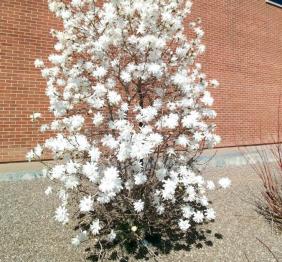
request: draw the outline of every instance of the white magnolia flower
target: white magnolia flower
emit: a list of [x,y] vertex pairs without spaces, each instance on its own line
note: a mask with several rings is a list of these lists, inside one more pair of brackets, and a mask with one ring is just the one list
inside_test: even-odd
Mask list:
[[199,211],[195,212],[194,211],[193,220],[197,223],[202,223],[204,219],[204,217],[203,212]]
[[71,245],[78,246],[82,243],[80,242],[82,242],[86,240],[87,240],[88,236],[88,232],[85,230],[83,231],[81,231],[76,237],[72,238],[71,243],[73,244]]
[[72,0],[71,3],[72,6],[75,7],[82,7],[83,5],[83,1],[81,0]]
[[36,68],[40,68],[44,67],[44,63],[42,59],[36,59],[34,62],[34,64]]
[[210,208],[206,210],[205,215],[207,220],[214,220],[215,218],[215,213],[214,209]]
[[148,70],[153,76],[160,77],[162,74],[162,69],[161,65],[154,63],[148,65]]
[[120,94],[119,94],[115,91],[109,91],[108,94],[109,103],[112,105],[116,105],[121,101],[121,97]]
[[40,126],[40,132],[44,133],[45,132],[49,129],[49,125],[48,124],[44,124]]
[[160,121],[156,122],[158,123],[156,124],[159,129],[164,128],[174,129],[179,125],[178,120],[179,122],[179,118],[178,114],[172,113],[168,114],[170,115],[166,115],[162,117]]
[[67,203],[69,195],[68,194],[65,190],[61,189],[58,193],[59,199],[61,200],[63,208],[64,207],[68,204]]
[[77,235],[76,237],[72,238],[71,243],[71,244],[75,246],[79,246],[81,242],[80,241]]
[[93,76],[97,78],[101,78],[105,76],[107,73],[107,71],[104,67],[100,66],[96,68],[97,69],[93,71]]
[[93,198],[92,200],[92,196],[86,196],[88,197],[83,197],[80,201],[79,207],[81,212],[84,213],[91,211],[95,210],[94,209],[93,205],[94,203]]
[[105,169],[104,174],[104,175],[99,186],[99,189],[104,193],[115,193],[113,194],[120,192],[120,191],[122,188],[122,181],[120,177],[119,176],[118,171],[116,167],[109,167]]
[[231,180],[229,178],[225,177],[223,178],[221,178],[218,182],[219,186],[223,188],[224,189],[225,189],[231,186]]
[[218,87],[219,86],[219,82],[216,80],[214,79],[210,81],[210,84],[214,87]]
[[202,141],[204,139],[204,135],[200,132],[195,132],[193,136],[194,140],[198,143]]
[[131,76],[128,72],[124,71],[120,74],[122,75],[120,76],[122,80],[126,83],[129,83],[131,80]]
[[190,226],[189,220],[186,220],[180,219],[178,223],[179,228],[184,232],[185,232],[189,229],[191,225]]
[[118,141],[114,139],[114,138],[110,133],[109,135],[105,135],[101,140],[101,141],[104,147],[105,146],[106,146],[112,149],[115,149],[118,145]]
[[95,235],[99,234],[99,232],[102,228],[100,224],[100,223],[99,219],[94,220],[91,224],[90,227],[90,229],[92,234]]
[[41,113],[37,112],[36,112],[31,115],[30,116],[32,122],[36,121],[37,119],[41,118]]
[[165,209],[163,205],[158,205],[157,208],[157,212],[160,216],[161,215],[164,213]]
[[159,168],[161,169],[156,170],[156,176],[159,181],[163,181],[165,178],[167,174],[167,169],[163,168]]
[[[54,45],[54,49],[58,52],[62,51],[64,47],[64,45],[62,43],[58,42]],[[57,84],[61,86],[65,85],[64,84],[64,80],[59,80],[58,78]]]
[[53,189],[52,188],[51,186],[48,186],[46,190],[45,189],[45,194],[48,195],[50,195],[51,194]]
[[[68,10],[62,10],[60,13],[60,17],[61,15],[62,19],[67,20],[71,17],[71,12]],[[56,64],[59,64],[63,62],[64,61],[57,59],[59,60],[56,60],[52,63]],[[50,57],[51,62],[53,61]]]
[[167,154],[170,156],[175,156],[176,154],[175,149],[170,147],[170,148],[167,149]]
[[55,220],[56,220],[61,223],[64,224],[68,223],[69,221],[69,215],[67,210],[64,206],[60,206],[56,209],[55,216]]
[[43,168],[42,171],[42,176],[45,178],[48,176],[49,172],[47,168]]
[[186,206],[182,208],[182,210],[184,218],[189,219],[194,214],[194,210],[193,208],[189,206]]
[[202,204],[201,205],[205,207],[209,205],[209,203],[207,198],[204,194],[204,196],[200,197],[198,202]]
[[35,158],[35,154],[33,150],[31,150],[26,154],[26,158],[29,162]]
[[166,179],[168,180],[164,180],[163,188],[162,193],[163,198],[166,200],[170,200],[174,199],[174,197],[175,191],[178,183],[179,182],[171,179]]
[[75,174],[77,171],[78,165],[74,162],[72,160],[65,165],[66,171],[68,174]]
[[77,187],[80,183],[77,177],[73,175],[69,176],[67,176],[63,179],[64,181],[64,186],[65,184],[66,189],[73,189]]
[[189,144],[189,140],[188,140],[187,136],[182,134],[182,135],[179,136],[176,141],[176,144],[181,145],[181,146],[185,147]]
[[67,127],[68,127],[70,131],[74,131],[79,130],[81,129],[83,125],[85,120],[83,116],[79,115],[75,115],[68,118],[65,118],[63,121]]
[[134,182],[136,185],[140,185],[144,184],[147,180],[147,176],[142,173],[139,173],[135,175],[134,178]]
[[96,126],[98,126],[102,124],[104,119],[103,115],[99,112],[98,111],[95,115],[94,113],[93,120],[93,124]]
[[98,168],[96,163],[92,163],[88,162],[82,167],[82,172],[90,181],[95,183],[98,182],[99,178]]
[[[52,63],[56,65],[59,65],[64,63],[66,58],[64,55],[52,54],[48,57],[48,60]],[[63,11],[63,15],[67,16],[65,17],[68,18],[71,16],[71,15],[69,11]]]
[[182,123],[184,127],[189,128],[194,127],[198,122],[200,116],[198,112],[194,111],[191,111],[189,115],[187,115],[182,119]]
[[99,97],[101,97],[105,95],[107,91],[107,90],[104,84],[98,83],[93,88],[95,92],[95,95]]
[[90,145],[86,137],[87,136],[81,135],[77,135],[73,138],[74,144],[78,145],[77,146],[77,148],[79,151],[83,151],[89,149]]
[[140,109],[140,114],[137,115],[136,118],[138,121],[143,122],[149,122],[153,120],[157,115],[157,113],[158,113],[156,108],[151,106],[148,106],[148,107]]
[[206,188],[210,190],[214,190],[215,189],[215,185],[213,181],[210,180],[206,182]]
[[99,159],[101,155],[101,154],[100,150],[96,147],[92,147],[89,152],[90,158],[91,156],[91,161],[93,162],[97,162]]
[[108,234],[107,239],[109,242],[113,242],[116,238],[117,235],[114,230],[110,230],[112,231]]
[[201,100],[204,104],[208,106],[212,106],[212,105],[214,101],[214,100],[211,95],[210,92],[206,91],[204,94],[204,95]]
[[134,202],[134,210],[138,213],[143,211],[144,207],[144,203],[140,198],[138,201]]
[[63,165],[57,165],[53,167],[51,171],[51,177],[54,179],[61,179],[65,173],[66,169],[65,171],[65,166]]

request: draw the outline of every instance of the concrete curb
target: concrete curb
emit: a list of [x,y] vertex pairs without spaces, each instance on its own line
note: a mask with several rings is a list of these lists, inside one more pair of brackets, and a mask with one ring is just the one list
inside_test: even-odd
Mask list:
[[36,172],[25,172],[7,173],[0,173],[0,182],[7,182],[18,181],[27,180],[31,180],[42,177],[42,173],[38,171],[34,171]]
[[264,146],[256,146],[240,148],[232,148],[214,149],[205,151],[199,158],[199,162],[207,162],[210,167],[220,168],[231,167],[241,166],[258,163],[262,161],[262,159],[258,152],[262,152],[265,157],[264,160],[272,162],[276,160],[270,150],[274,148],[270,145]]
[[39,162],[30,162],[32,163],[26,162],[22,162],[24,163],[16,163],[0,164],[0,182],[17,181],[25,180],[29,180],[37,178],[42,177],[42,173],[41,171],[43,167],[43,165]]

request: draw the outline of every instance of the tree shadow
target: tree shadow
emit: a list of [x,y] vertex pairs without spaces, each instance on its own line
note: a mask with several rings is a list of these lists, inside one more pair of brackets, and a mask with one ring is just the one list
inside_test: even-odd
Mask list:
[[106,243],[103,243],[104,250],[107,255],[107,259],[99,255],[93,253],[86,259],[91,262],[102,261],[112,261],[127,262],[130,258],[134,258],[137,260],[148,260],[153,257],[157,262],[159,255],[166,255],[174,251],[179,251],[183,250],[188,252],[195,248],[200,249],[206,246],[210,247],[213,246],[213,241],[223,239],[223,235],[219,233],[214,233],[210,230],[200,229],[194,225],[189,232],[185,234],[175,229],[166,228],[166,230],[159,234],[159,228],[150,228],[150,233],[146,234],[143,241],[138,241],[134,240],[128,241],[124,241],[122,245],[122,251],[112,250],[116,247],[121,244],[117,242],[110,245]]

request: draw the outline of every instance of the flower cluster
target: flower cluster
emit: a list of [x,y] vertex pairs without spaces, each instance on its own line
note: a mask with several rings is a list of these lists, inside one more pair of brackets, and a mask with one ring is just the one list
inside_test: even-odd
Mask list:
[[[58,163],[44,170],[44,175],[53,181],[60,182],[62,186],[58,193],[62,203],[55,212],[55,219],[64,224],[70,221],[69,205],[73,207],[80,226],[80,232],[71,242],[76,245],[89,238],[93,238],[111,242],[118,240],[125,225],[139,238],[147,226],[141,226],[160,222],[174,225],[184,232],[188,232],[191,226],[215,219],[215,212],[209,205],[205,192],[215,188],[213,181],[205,181],[195,168],[194,162],[195,154],[204,148],[215,146],[221,139],[214,133],[215,125],[206,120],[216,118],[216,112],[209,107],[214,103],[208,87],[218,87],[218,82],[214,80],[209,81],[201,69],[201,65],[197,59],[205,50],[202,40],[204,34],[200,19],[189,24],[192,37],[188,39],[184,26],[185,17],[191,12],[192,3],[188,0],[142,0],[136,1],[124,0],[104,1],[101,7],[92,0],[49,0],[49,8],[63,23],[63,31],[52,30],[52,35],[56,38],[55,53],[49,56],[50,67],[38,58],[34,65],[40,69],[47,82],[46,94],[50,101],[50,111],[55,115],[52,122],[41,127],[42,132],[49,131],[56,134],[27,154],[29,159],[39,159],[46,150]],[[229,187],[229,181],[225,179],[219,183],[224,188]],[[49,187],[45,192],[49,194],[55,191]],[[31,119],[38,118],[38,114]]]

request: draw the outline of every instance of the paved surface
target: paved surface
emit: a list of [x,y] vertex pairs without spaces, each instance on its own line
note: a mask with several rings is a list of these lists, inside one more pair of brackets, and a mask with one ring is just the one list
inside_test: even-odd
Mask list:
[[[217,218],[215,222],[205,226],[211,232],[206,234],[208,242],[192,246],[190,251],[173,251],[166,256],[162,256],[158,259],[165,262],[188,261],[213,261],[218,262],[246,261],[259,262],[276,261],[266,247],[259,242],[260,240],[271,249],[278,260],[282,261],[282,234],[277,232],[260,216],[254,210],[252,203],[254,196],[258,194],[259,182],[255,174],[247,167],[237,168],[219,168],[205,171],[205,176],[218,177],[229,175],[233,183],[231,190],[211,192],[210,196],[217,213]],[[20,261],[29,262],[73,262],[86,261],[83,247],[76,249],[69,244],[72,232],[70,227],[62,227],[52,219],[54,209],[56,205],[56,200],[52,198],[47,199],[43,192],[47,184],[41,177],[30,181],[13,181],[0,183],[0,194],[1,198],[0,207],[0,262],[16,262]]]

